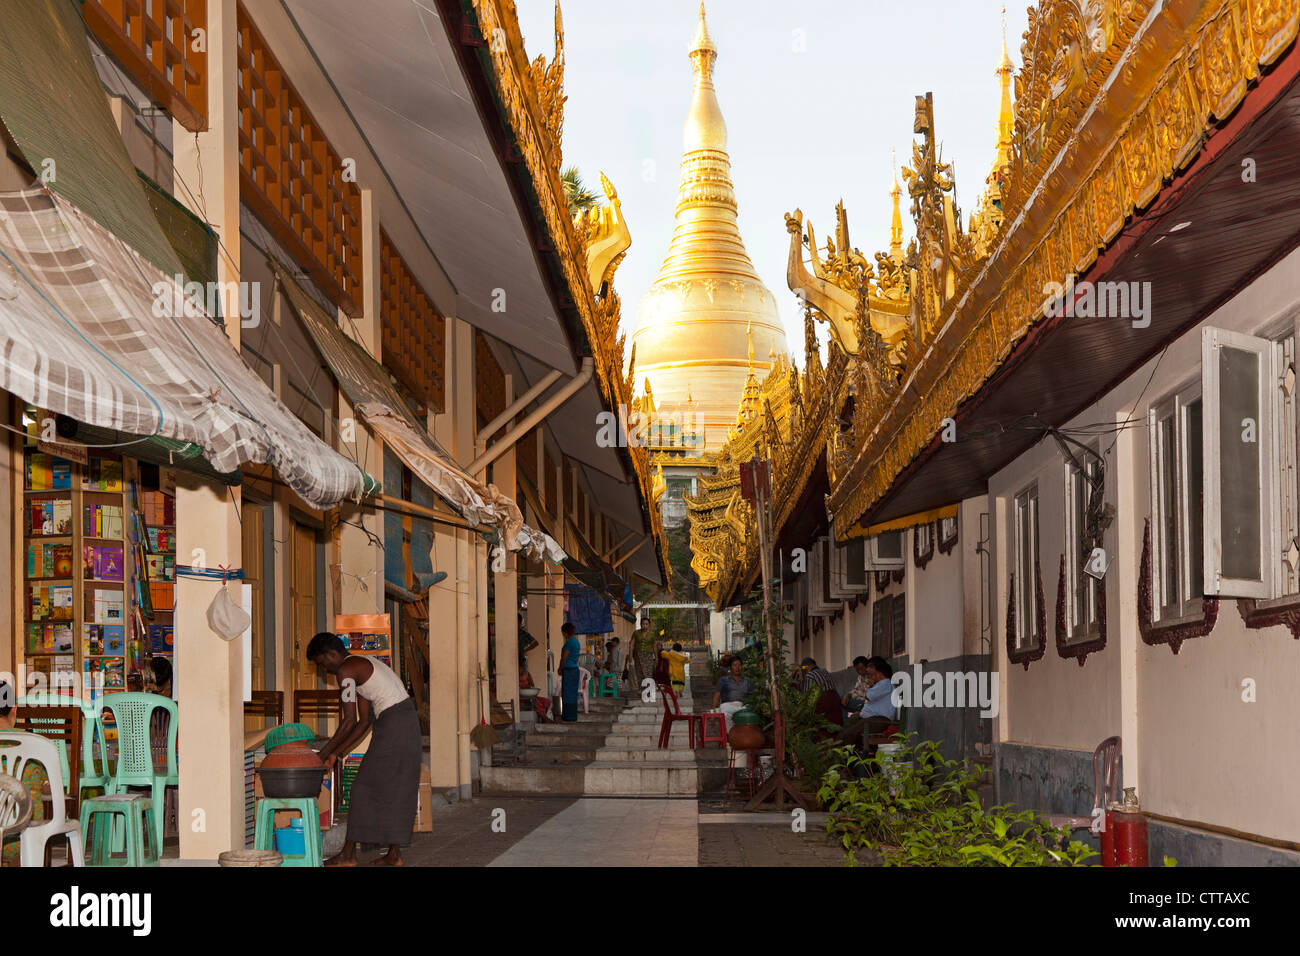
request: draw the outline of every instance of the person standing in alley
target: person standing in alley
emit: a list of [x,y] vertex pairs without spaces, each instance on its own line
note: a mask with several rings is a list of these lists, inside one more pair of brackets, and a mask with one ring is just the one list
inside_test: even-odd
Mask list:
[[671,686],[676,694],[681,695],[685,688],[685,666],[689,661],[690,657],[683,652],[681,643],[674,643],[671,650],[665,650],[661,652],[663,658],[667,661]]
[[581,647],[575,633],[574,624],[566,622],[561,629],[564,639],[561,650],[560,660],[557,667],[561,680],[562,720],[566,722],[576,722],[578,718],[577,712],[580,680],[578,658],[581,652]]
[[373,737],[351,787],[345,844],[340,854],[324,862],[326,866],[356,866],[356,844],[388,846],[387,855],[372,861],[372,865],[402,866],[401,846],[411,844],[418,803],[418,786],[423,753],[422,737],[415,703],[391,668],[378,659],[349,655],[341,639],[332,632],[317,633],[307,646],[306,657],[336,677],[342,692],[343,714],[338,728],[318,755],[331,771],[340,754],[345,754],[373,727]]

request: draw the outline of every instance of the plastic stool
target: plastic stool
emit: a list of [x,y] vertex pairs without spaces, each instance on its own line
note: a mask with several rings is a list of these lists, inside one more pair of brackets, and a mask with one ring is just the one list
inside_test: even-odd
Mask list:
[[612,672],[605,672],[600,677],[600,681],[598,689],[597,696],[602,697],[612,697],[617,698],[620,693],[618,675]]
[[[93,838],[87,845],[87,865],[103,867],[134,866],[159,866],[160,850],[156,840],[155,812],[150,798],[140,794],[118,794],[95,797],[82,802],[80,810],[80,827],[84,840],[90,835],[92,820],[94,824]],[[125,829],[125,852],[122,858],[114,857],[110,848],[113,833],[119,816]]]
[[253,848],[259,850],[274,850],[274,818],[277,811],[297,812],[303,820],[305,851],[303,855],[283,855],[282,866],[311,867],[322,867],[322,838],[317,797],[297,798],[272,798],[264,797],[257,800],[254,844]]
[[[699,715],[700,725],[699,747],[703,747],[711,742],[715,742],[722,746],[728,746],[728,739],[725,714],[718,712],[709,712]],[[717,733],[711,736],[708,729],[711,721],[717,726]]]

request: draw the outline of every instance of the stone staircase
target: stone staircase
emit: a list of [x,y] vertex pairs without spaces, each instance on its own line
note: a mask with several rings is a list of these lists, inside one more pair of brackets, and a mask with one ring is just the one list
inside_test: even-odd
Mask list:
[[[725,777],[727,748],[690,749],[686,722],[674,723],[668,749],[658,749],[657,742],[664,712],[662,701],[645,702],[640,697],[592,698],[589,713],[580,713],[578,722],[542,724],[527,736],[527,763],[482,767],[480,781],[483,794],[533,794],[627,796],[697,796],[703,788],[720,788]],[[707,651],[692,652],[692,678],[690,692],[679,702],[683,712],[701,712],[708,705],[712,690],[708,678]],[[701,698],[699,687],[707,688],[709,693]]]

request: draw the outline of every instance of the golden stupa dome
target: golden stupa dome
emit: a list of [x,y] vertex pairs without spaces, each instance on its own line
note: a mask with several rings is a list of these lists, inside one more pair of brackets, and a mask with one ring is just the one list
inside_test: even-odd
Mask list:
[[[726,128],[712,80],[717,49],[709,35],[702,3],[699,24],[690,53],[696,82],[685,126],[675,230],[657,279],[642,299],[633,338],[637,358],[636,373],[651,382],[661,414],[685,414],[687,427],[694,425],[703,451],[714,451],[726,441],[728,428],[734,425],[751,366],[750,329],[760,355],[785,354],[788,348],[775,297],[760,280],[745,249],[737,224],[737,202],[731,178]],[[752,365],[761,378],[771,365],[767,361]]]

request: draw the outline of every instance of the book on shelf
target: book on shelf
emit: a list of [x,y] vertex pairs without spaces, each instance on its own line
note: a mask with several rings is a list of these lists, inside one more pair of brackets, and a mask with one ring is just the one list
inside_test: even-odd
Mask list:
[[73,632],[71,623],[53,623],[31,622],[27,624],[27,652],[42,654],[71,653],[73,649]]
[[145,561],[148,579],[152,582],[171,582],[175,580],[175,556],[170,554],[148,554]]
[[86,545],[83,549],[83,563],[85,578],[90,580],[109,581],[121,581],[124,577],[124,548],[119,545]]
[[40,542],[32,542],[27,545],[27,577],[32,578],[69,578],[72,574],[72,546],[68,544],[48,544]]
[[71,584],[64,585],[29,583],[27,587],[27,620],[32,621],[71,621],[73,617],[73,589]]
[[70,498],[36,500],[29,502],[29,533],[33,535],[69,535],[72,531],[72,504]]
[[92,601],[93,612],[91,618],[92,622],[98,624],[112,624],[124,626],[125,620],[124,593],[120,590],[96,588],[89,591]]
[[122,507],[114,505],[88,504],[83,506],[83,533],[88,537],[104,539],[119,539],[123,537],[124,524]]
[[123,488],[123,481],[122,462],[117,460],[98,458],[91,458],[83,476],[81,487],[85,490],[109,492],[121,492]]
[[152,624],[147,627],[151,654],[172,654],[174,647],[174,636],[173,625],[167,624]]
[[146,524],[155,526],[160,525],[175,526],[175,500],[174,496],[154,491],[143,494],[142,509]]
[[87,687],[92,688],[101,687],[105,690],[119,690],[125,688],[125,659],[116,657],[101,657],[88,659],[83,662],[83,673],[85,677]]
[[119,625],[86,624],[84,628],[83,645],[83,654],[88,657],[115,656],[124,656],[126,649],[125,626]]
[[149,586],[151,603],[155,611],[169,611],[174,609],[174,585],[169,582],[151,582]]
[[152,527],[146,527],[149,544],[149,551],[154,554],[175,553],[175,542],[174,531]]

